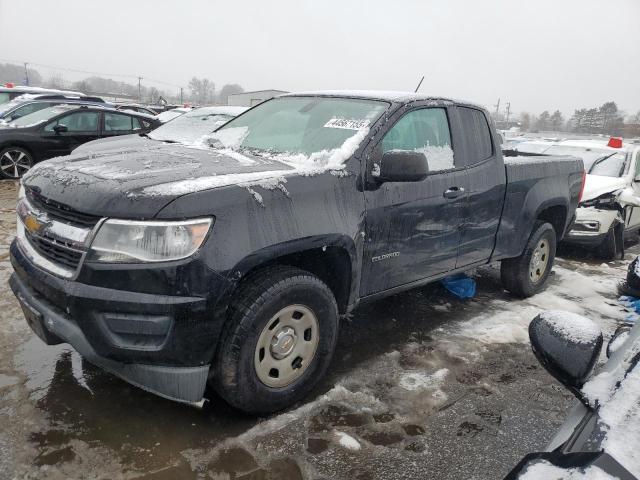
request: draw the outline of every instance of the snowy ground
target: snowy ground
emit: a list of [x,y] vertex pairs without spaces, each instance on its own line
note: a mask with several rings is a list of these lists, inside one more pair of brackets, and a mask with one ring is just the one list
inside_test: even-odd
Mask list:
[[66,346],[46,347],[29,330],[6,283],[11,271],[7,249],[15,227],[15,187],[13,182],[0,182],[0,371],[0,478],[171,479],[283,478],[382,479],[419,478],[458,479],[501,479],[525,453],[542,449],[564,417],[573,398],[539,367],[528,346],[527,324],[541,309],[561,309],[580,313],[598,322],[608,336],[627,314],[616,300],[616,285],[640,247],[630,244],[625,261],[602,263],[582,252],[566,252],[559,258],[546,291],[525,301],[515,300],[500,288],[498,269],[489,266],[476,272],[478,296],[467,302],[455,300],[436,285],[403,294],[363,307],[343,322],[338,348],[330,373],[308,400],[281,414],[259,420],[237,414],[215,397],[200,410],[169,402],[143,392],[83,362],[75,352]]

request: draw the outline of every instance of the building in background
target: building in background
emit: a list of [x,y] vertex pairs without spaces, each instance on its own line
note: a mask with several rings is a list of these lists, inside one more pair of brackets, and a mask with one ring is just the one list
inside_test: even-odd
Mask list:
[[290,93],[286,91],[270,89],[272,90],[262,90],[232,94],[228,98],[228,105],[233,106],[252,107],[264,101],[282,94]]

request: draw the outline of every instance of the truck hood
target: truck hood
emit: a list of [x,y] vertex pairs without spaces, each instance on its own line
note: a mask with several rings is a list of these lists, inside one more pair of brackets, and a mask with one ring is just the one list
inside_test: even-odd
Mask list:
[[107,150],[100,152],[86,152],[50,160],[37,164],[23,179],[24,186],[49,199],[65,205],[77,211],[100,216],[143,219],[155,216],[163,207],[176,198],[185,194],[212,188],[255,182],[294,173],[295,169],[279,161],[244,155],[228,149],[197,148],[165,143],[150,145],[145,143],[127,149]]
[[586,174],[586,177],[584,190],[582,198],[582,201],[594,199],[604,194],[614,192],[618,190],[623,189],[628,186],[629,183],[627,178],[623,177],[610,177]]

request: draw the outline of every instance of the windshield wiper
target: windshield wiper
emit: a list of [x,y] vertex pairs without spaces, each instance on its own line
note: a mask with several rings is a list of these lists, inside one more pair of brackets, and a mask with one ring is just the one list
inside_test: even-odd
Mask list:
[[596,166],[603,162],[605,160],[615,155],[615,152],[597,159],[592,165],[587,173],[592,173],[592,172]]

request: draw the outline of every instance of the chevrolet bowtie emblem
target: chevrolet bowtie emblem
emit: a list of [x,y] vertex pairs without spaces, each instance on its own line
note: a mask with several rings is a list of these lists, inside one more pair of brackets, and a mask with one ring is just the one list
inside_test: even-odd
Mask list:
[[30,233],[34,233],[39,231],[45,225],[35,216],[30,214],[25,217],[23,222],[25,227]]

